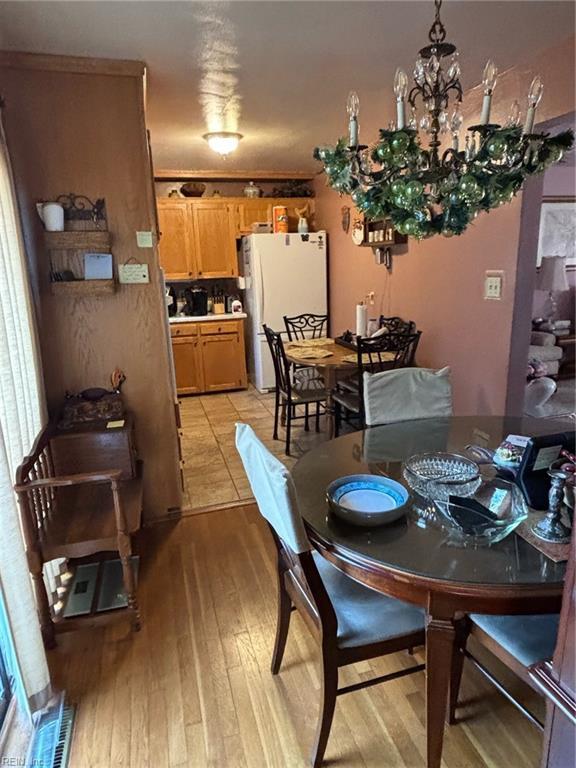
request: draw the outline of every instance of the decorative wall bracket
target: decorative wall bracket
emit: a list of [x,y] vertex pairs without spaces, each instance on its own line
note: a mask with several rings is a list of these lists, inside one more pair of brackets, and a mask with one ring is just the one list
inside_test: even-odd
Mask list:
[[56,201],[62,205],[64,209],[64,218],[68,221],[91,221],[95,223],[103,221],[106,221],[106,213],[105,198],[96,199],[93,203],[87,196],[70,193],[66,195],[60,195]]

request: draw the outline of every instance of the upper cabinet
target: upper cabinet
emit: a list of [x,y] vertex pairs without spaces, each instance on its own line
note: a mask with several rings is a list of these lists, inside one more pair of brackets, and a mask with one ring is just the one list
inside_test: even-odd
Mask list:
[[193,229],[198,278],[212,278],[233,277],[238,275],[235,218],[235,212],[234,205],[220,201],[198,201],[193,204],[191,208],[193,220]]
[[191,212],[185,201],[174,200],[167,198],[158,199],[158,219],[160,231],[159,254],[160,262],[167,278],[178,279],[184,279],[196,276],[196,264],[194,256],[194,244],[192,235]]
[[160,237],[159,249],[160,261],[167,280],[175,280],[234,277],[238,275],[237,238],[252,231],[252,223],[271,221],[273,205],[285,205],[288,210],[290,231],[296,232],[298,219],[297,209],[303,209],[308,203],[309,215],[314,212],[314,200],[309,198],[230,198],[212,199],[158,198],[157,202]]

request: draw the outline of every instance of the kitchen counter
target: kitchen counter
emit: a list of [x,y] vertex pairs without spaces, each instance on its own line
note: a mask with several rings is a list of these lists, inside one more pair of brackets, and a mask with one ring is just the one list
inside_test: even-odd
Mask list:
[[222,314],[212,314],[200,316],[174,316],[169,318],[170,324],[180,323],[195,322],[218,321],[247,319],[247,313],[224,313]]

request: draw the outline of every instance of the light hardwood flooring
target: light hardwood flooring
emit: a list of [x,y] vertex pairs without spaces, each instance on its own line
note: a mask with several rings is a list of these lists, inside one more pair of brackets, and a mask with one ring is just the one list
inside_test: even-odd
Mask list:
[[315,433],[313,418],[309,432],[304,432],[303,421],[293,422],[291,457],[285,455],[285,430],[280,426],[279,440],[272,440],[273,429],[274,397],[272,393],[262,394],[250,386],[249,390],[227,393],[184,397],[180,399],[180,410],[182,425],[182,435],[181,439],[185,487],[183,512],[194,512],[212,507],[221,507],[252,498],[250,487],[234,444],[235,423],[239,421],[250,424],[261,439],[288,467],[292,467],[298,456],[321,440],[326,439],[324,418],[321,419],[321,433]]
[[[64,689],[78,706],[70,768],[210,768],[305,768],[312,740],[319,699],[319,649],[298,615],[294,614],[281,673],[274,678],[269,671],[275,628],[276,596],[274,550],[269,534],[253,504],[162,524],[142,531],[142,562],[139,591],[143,623],[141,632],[133,635],[124,622],[104,629],[60,636],[58,648],[48,654],[55,685]],[[421,673],[339,697],[325,764],[345,768],[423,768],[425,752],[424,705],[424,677]],[[536,730],[467,664],[462,687],[461,723],[446,729],[443,768],[538,768],[541,738]],[[342,685],[415,663],[403,653],[342,669]],[[512,680],[523,691],[522,683]]]

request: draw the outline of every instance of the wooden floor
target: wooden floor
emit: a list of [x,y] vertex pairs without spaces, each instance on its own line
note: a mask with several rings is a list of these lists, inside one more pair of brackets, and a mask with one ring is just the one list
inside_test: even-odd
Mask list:
[[[107,629],[60,636],[59,647],[48,655],[55,682],[78,706],[71,761],[72,768],[150,767],[295,768],[306,765],[315,723],[319,687],[317,646],[299,617],[294,615],[281,674],[272,678],[269,668],[274,636],[276,595],[272,544],[255,508],[251,505],[187,518],[143,531],[140,597],[143,620],[142,632],[132,635],[123,622]],[[342,696],[337,703],[335,719],[326,755],[326,765],[350,768],[424,767],[425,744],[423,672],[409,677]],[[542,739],[536,730],[470,667],[466,665],[462,690],[464,722],[446,730],[443,768],[537,768]],[[341,682],[345,684],[415,663],[404,653],[341,670]]]

